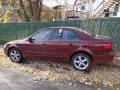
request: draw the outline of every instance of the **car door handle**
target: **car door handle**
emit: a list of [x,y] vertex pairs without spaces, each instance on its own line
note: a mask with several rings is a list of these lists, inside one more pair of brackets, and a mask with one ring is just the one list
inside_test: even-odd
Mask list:
[[69,46],[73,46],[73,44],[69,44]]
[[43,44],[41,45],[45,45],[47,44]]

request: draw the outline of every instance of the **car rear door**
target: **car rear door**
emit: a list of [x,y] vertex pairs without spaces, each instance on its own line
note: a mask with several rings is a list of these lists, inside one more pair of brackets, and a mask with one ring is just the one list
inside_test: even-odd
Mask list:
[[72,52],[74,52],[79,46],[80,37],[70,30],[68,29],[67,29],[58,28],[54,30],[51,35],[52,35],[51,38],[51,40],[49,42],[47,47],[48,49],[47,48],[48,55],[47,55],[49,59],[56,60],[65,60],[69,59],[70,56]]

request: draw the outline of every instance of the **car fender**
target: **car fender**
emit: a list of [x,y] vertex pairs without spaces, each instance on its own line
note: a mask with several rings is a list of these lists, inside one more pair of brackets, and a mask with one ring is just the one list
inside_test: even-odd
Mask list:
[[15,44],[10,44],[9,48],[15,47],[13,48],[17,48],[19,47]]
[[86,48],[78,48],[77,50],[72,53],[71,57],[75,54],[81,52],[88,53],[86,54],[90,55],[91,59],[94,60],[94,56],[93,58],[94,55],[91,50],[90,50]]
[[16,49],[20,50],[16,44],[10,44],[8,49],[7,50],[7,56],[9,51],[11,48],[18,48]]

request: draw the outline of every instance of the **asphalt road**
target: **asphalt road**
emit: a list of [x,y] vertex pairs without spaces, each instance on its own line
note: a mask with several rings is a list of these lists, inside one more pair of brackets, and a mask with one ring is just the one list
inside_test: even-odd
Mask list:
[[69,86],[69,81],[65,83],[63,83],[56,81],[38,81],[36,82],[32,81],[32,80],[30,75],[20,71],[9,70],[7,69],[0,68],[0,90],[97,90],[93,87],[78,83],[76,85],[78,86],[70,85]]

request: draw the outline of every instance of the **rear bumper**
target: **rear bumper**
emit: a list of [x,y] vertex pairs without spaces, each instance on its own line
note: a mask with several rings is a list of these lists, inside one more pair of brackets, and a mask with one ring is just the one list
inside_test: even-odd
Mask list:
[[112,51],[104,55],[96,55],[93,62],[95,64],[104,64],[110,62],[114,60],[114,53]]

